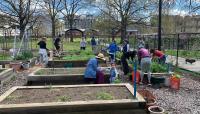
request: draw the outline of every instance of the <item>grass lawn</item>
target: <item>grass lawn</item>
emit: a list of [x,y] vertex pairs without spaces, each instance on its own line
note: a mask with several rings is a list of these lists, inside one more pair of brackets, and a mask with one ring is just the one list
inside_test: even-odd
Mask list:
[[[190,58],[200,59],[200,51],[194,51],[190,50],[190,51],[183,50],[179,50],[179,57]],[[167,50],[164,52],[168,55],[170,55],[177,56],[177,51],[175,50]]]

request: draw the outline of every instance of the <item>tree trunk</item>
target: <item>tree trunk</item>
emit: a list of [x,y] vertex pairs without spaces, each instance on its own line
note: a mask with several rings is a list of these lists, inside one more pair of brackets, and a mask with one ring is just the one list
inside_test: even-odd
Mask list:
[[71,26],[73,26],[71,22],[70,25],[70,42],[74,42],[73,41],[72,29],[73,27]]
[[52,19],[52,38],[55,38],[55,19]]
[[126,27],[126,21],[124,20],[122,20],[121,25],[121,42],[120,40],[121,44],[125,38],[126,40],[126,29],[127,25]]

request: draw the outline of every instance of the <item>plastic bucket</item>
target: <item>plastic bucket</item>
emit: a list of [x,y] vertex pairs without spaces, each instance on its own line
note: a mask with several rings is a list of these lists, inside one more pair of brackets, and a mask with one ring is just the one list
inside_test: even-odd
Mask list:
[[[138,84],[140,81],[140,72],[138,70],[136,73],[136,83]],[[134,78],[135,74],[134,76],[134,71],[132,71],[132,82],[134,82]]]
[[170,79],[170,86],[172,89],[179,90],[180,86],[180,78],[172,77]]

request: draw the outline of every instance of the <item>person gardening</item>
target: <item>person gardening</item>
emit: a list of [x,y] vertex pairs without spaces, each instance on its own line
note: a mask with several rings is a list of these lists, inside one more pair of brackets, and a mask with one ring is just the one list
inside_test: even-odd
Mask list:
[[113,40],[110,45],[109,45],[107,49],[109,50],[109,54],[111,59],[111,62],[114,62],[115,60],[116,53],[118,50],[117,44],[116,44],[115,40]]
[[141,73],[140,77],[141,75],[141,80],[140,84],[143,84],[143,80],[144,74],[146,71],[148,74],[148,85],[151,85],[151,57],[149,51],[142,46],[139,47],[138,55],[138,59],[141,60],[140,65],[141,69]]
[[129,51],[129,44],[128,40],[124,40],[124,44],[122,50],[123,53],[121,57],[122,68],[125,76],[126,75],[129,73],[129,68],[127,60],[128,59]]
[[60,46],[61,38],[60,40],[61,36],[60,34],[58,37],[57,36],[54,42],[54,45],[56,49],[58,55],[60,55]]
[[48,64],[48,58],[47,51],[48,49],[46,47],[46,38],[45,37],[41,38],[42,39],[38,42],[37,46],[38,44],[40,48],[39,49],[39,53],[40,59],[39,60],[39,64],[45,66]]
[[151,53],[153,57],[158,57],[159,63],[161,64],[165,64],[166,59],[166,55],[161,51],[153,49],[150,49],[150,53]]
[[91,58],[88,62],[87,65],[84,75],[84,80],[88,83],[97,83],[97,77],[98,65],[99,61],[103,60],[103,61],[107,60],[103,57],[105,56],[101,53],[99,53],[95,58]]

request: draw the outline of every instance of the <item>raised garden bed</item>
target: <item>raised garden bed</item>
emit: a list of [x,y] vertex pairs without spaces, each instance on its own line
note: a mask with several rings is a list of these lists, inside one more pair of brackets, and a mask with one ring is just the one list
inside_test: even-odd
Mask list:
[[113,114],[146,114],[145,107],[145,101],[142,96],[137,93],[136,98],[133,97],[133,87],[129,84],[104,84],[98,85],[92,84],[94,85],[81,85],[47,86],[28,86],[14,87],[5,93],[0,97],[0,114],[17,114],[15,113],[23,114],[28,114],[32,113],[36,114],[95,114],[102,114],[106,113]]
[[8,81],[14,76],[13,69],[0,69],[0,83],[1,85],[6,82]]
[[[32,73],[28,75],[28,84],[54,84],[58,83],[71,84],[84,84],[84,76],[85,68],[83,67],[81,68],[50,68],[42,68],[38,69]],[[108,83],[109,81],[109,72],[104,72],[105,74],[105,83]]]
[[[0,60],[0,63],[4,69],[7,63],[8,64],[15,62],[22,63],[22,61],[20,60],[15,61],[13,60]],[[29,66],[34,66],[35,64],[35,62],[37,58],[35,57],[32,58],[26,61],[29,62]]]
[[[57,68],[72,67],[86,67],[87,66],[87,62],[90,60],[52,60],[54,61],[50,60],[52,61],[48,61],[48,67],[50,68],[54,68],[52,67]],[[106,64],[106,63],[101,62],[99,65],[99,66],[104,67],[108,66]]]

